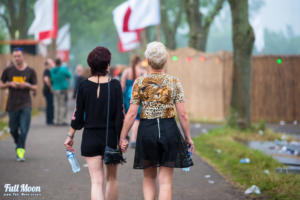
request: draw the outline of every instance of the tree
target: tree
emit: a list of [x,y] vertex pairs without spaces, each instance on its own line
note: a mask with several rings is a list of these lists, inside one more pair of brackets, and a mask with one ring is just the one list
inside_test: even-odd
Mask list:
[[30,13],[32,13],[32,10],[33,0],[0,0],[0,7],[4,7],[4,12],[0,14],[0,19],[1,17],[4,21],[9,33],[11,39],[24,39],[28,37],[27,32],[29,25],[28,21]]
[[251,59],[254,41],[255,39],[253,30],[249,22],[248,9],[248,0],[229,0],[231,10],[232,22],[232,36],[234,52],[233,53],[233,76],[232,93],[230,107],[231,107],[230,114],[227,123],[232,126],[236,126],[243,129],[251,127],[251,106]]
[[[176,43],[176,35],[177,29],[180,25],[183,11],[183,8],[182,1],[179,1],[179,5],[175,3],[177,2],[171,1],[162,0],[160,1],[161,17],[161,25],[163,33],[164,33],[165,41],[166,46],[171,49],[176,49],[177,44]],[[173,18],[173,20],[170,19]],[[173,21],[173,23],[170,22]],[[176,7],[173,6],[175,5]]]
[[[214,19],[221,9],[225,0],[216,0],[215,4],[211,7],[211,1],[189,0],[184,0],[184,7],[188,22],[190,30],[189,35],[189,46],[199,50],[204,51],[206,50],[206,45],[210,26]],[[207,15],[200,11],[200,6],[206,7],[210,10]]]

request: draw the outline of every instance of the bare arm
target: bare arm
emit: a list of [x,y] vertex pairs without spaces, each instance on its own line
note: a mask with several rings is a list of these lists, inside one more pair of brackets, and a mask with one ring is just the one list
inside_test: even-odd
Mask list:
[[70,127],[68,135],[64,143],[64,145],[68,150],[73,152],[74,150],[74,148],[72,147],[74,143],[73,140],[73,139],[75,135],[76,130],[71,127]]
[[129,110],[128,111],[125,117],[125,118],[122,129],[120,137],[120,145],[122,152],[125,152],[128,146],[128,141],[126,139],[127,136],[129,131],[133,124],[136,118],[137,112],[138,114],[139,105],[135,104],[130,104]]
[[191,151],[194,152],[194,144],[191,137],[190,128],[189,118],[185,108],[185,104],[183,103],[176,103],[176,108],[177,112],[181,127],[182,127],[185,137],[186,142],[191,145]]
[[1,80],[0,82],[0,87],[1,89],[5,89],[9,87],[10,86],[10,82],[5,82],[4,84]]

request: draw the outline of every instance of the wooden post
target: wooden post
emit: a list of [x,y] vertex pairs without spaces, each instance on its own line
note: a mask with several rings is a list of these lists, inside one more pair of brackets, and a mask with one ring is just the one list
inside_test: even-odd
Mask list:
[[50,45],[50,57],[55,60],[56,56],[56,40],[57,39],[53,38]]
[[160,25],[158,25],[160,24],[156,25],[156,41],[160,41]]

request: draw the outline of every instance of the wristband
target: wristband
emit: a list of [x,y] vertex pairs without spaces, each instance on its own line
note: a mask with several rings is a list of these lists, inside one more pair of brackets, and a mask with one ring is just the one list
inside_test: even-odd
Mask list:
[[72,139],[74,138],[74,135],[72,135],[69,133],[66,135]]

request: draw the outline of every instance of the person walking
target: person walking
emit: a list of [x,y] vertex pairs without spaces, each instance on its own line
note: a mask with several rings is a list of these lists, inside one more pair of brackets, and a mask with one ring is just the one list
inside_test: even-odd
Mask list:
[[78,90],[79,85],[81,82],[82,81],[85,79],[83,75],[84,70],[82,65],[77,65],[76,69],[75,70],[74,84],[73,99],[76,99],[76,97]]
[[54,67],[54,62],[53,60],[49,58],[45,63],[45,69],[43,73],[43,80],[44,84],[43,89],[43,94],[45,98],[46,104],[46,108],[45,112],[46,116],[46,124],[48,125],[52,125],[53,123],[54,112],[53,99],[53,90],[51,80],[50,70]]
[[[184,168],[192,166],[193,162],[188,156],[188,146],[190,147],[190,151],[194,153],[194,144],[191,138],[189,120],[184,103],[184,94],[182,85],[177,78],[168,74],[164,73],[163,68],[167,60],[167,52],[165,46],[159,42],[153,42],[148,44],[145,52],[145,56],[150,66],[150,74],[136,79],[133,88],[130,108],[126,115],[121,133],[120,142],[120,148],[124,153],[128,147],[128,142],[126,139],[128,132],[135,120],[140,105],[142,106],[141,113],[141,120],[139,125],[135,153],[133,169],[143,169],[144,174],[143,185],[144,200],[154,200],[156,195],[156,182],[157,176],[159,189],[158,200],[172,200],[172,180],[174,168]],[[185,141],[181,134],[175,120],[175,115],[176,111],[185,136]]]
[[68,125],[67,121],[67,105],[68,95],[69,81],[71,77],[71,73],[69,71],[67,67],[63,66],[61,61],[58,57],[55,61],[55,67],[50,70],[51,80],[54,93],[54,124],[57,125]]
[[27,65],[24,60],[22,49],[17,48],[13,50],[13,54],[14,64],[6,68],[3,72],[1,77],[0,86],[1,89],[9,88],[8,102],[7,100],[6,110],[9,116],[9,124],[11,136],[13,137],[15,145],[17,161],[25,161],[25,155],[26,151],[25,148],[26,140],[30,126],[31,118],[31,111],[32,103],[30,93],[30,91],[37,91],[37,78],[35,70]]
[[[123,92],[123,99],[124,103],[125,113],[127,113],[130,105],[130,101],[131,97],[133,82],[134,84],[135,79],[146,74],[146,72],[141,66],[141,61],[140,57],[136,55],[132,55],[130,63],[130,68],[125,69],[123,73],[122,72],[121,84]],[[140,107],[137,115],[133,125],[130,140],[130,147],[135,149],[136,143],[137,132],[140,120],[140,113],[141,107]]]
[[[106,143],[106,139],[109,147],[114,148],[118,146],[118,140],[121,130],[124,116],[123,112],[122,89],[119,81],[115,79],[110,80],[108,76],[111,58],[111,53],[106,47],[97,47],[89,53],[87,60],[88,64],[91,69],[91,77],[82,81],[79,85],[76,101],[76,105],[72,119],[70,130],[64,144],[67,149],[71,151],[74,151],[73,147],[75,131],[84,128],[82,136],[81,147],[81,154],[87,162],[91,181],[91,200],[102,200],[106,199],[113,200],[118,200],[117,169],[118,165],[105,165],[106,170],[104,175],[103,159]],[[106,191],[104,196],[103,190],[104,176],[106,180]],[[107,118],[109,112],[109,126],[107,127]],[[108,130],[108,139],[106,136],[106,127]],[[108,98],[111,100],[108,102]]]

